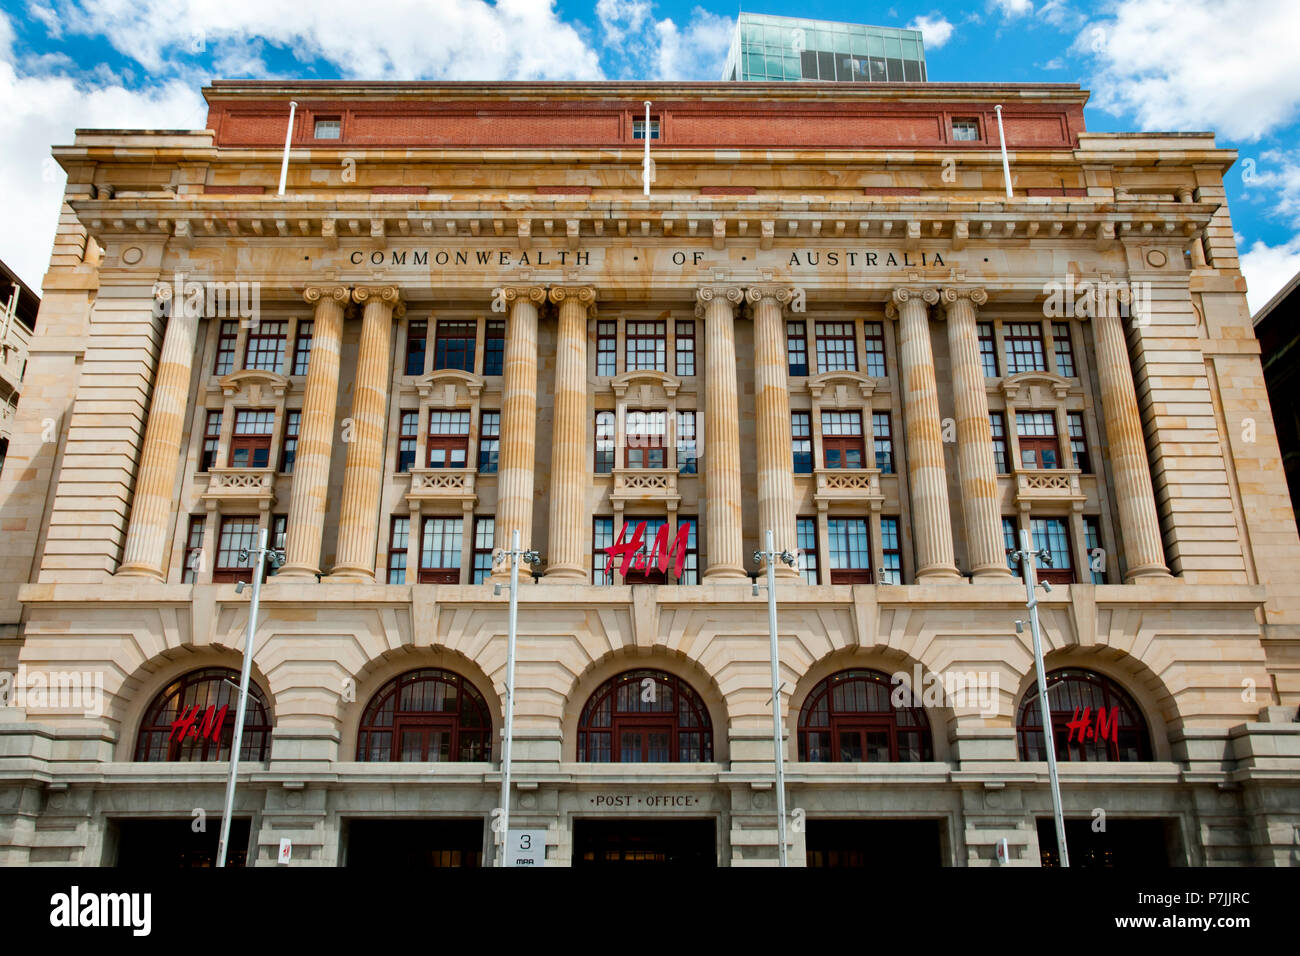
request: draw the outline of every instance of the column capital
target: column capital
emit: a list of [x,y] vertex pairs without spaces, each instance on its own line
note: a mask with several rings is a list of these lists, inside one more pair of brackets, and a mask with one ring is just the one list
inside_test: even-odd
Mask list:
[[303,297],[306,302],[314,305],[324,299],[331,299],[343,306],[348,302],[351,296],[351,288],[341,285],[308,285],[303,292]]
[[899,313],[899,307],[909,301],[920,300],[928,305],[936,305],[939,300],[939,290],[933,287],[900,286],[893,289],[886,307],[886,315],[890,318],[896,318]]
[[589,315],[596,313],[596,292],[593,286],[551,286],[546,294],[549,301],[557,305],[567,301],[576,302],[587,309]]
[[982,306],[987,303],[989,297],[986,289],[979,287],[943,287],[940,293],[940,298],[946,310],[962,299],[969,300],[974,306]]
[[492,311],[503,313],[507,311],[510,305],[521,299],[532,302],[539,305],[546,301],[547,291],[544,286],[505,286],[493,288],[492,293],[493,298]]
[[744,301],[745,291],[742,287],[723,285],[710,285],[697,288],[696,293],[696,317],[702,317],[707,306],[715,300],[724,300],[733,306],[738,306]]
[[777,284],[761,284],[747,287],[744,293],[745,302],[756,304],[765,299],[770,298],[774,300],[783,308],[794,303],[802,303],[804,295],[804,289]]
[[376,300],[391,307],[394,315],[400,317],[405,312],[405,307],[400,298],[400,290],[395,286],[357,286],[352,291],[352,298],[356,303],[364,305],[369,300]]

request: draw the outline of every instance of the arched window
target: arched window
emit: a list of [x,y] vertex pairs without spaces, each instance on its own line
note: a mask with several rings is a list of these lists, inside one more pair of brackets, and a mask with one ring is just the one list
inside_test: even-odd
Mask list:
[[[1103,675],[1080,669],[1061,669],[1048,674],[1046,680],[1051,712],[1053,736],[1057,759],[1061,761],[1140,761],[1152,759],[1149,735],[1142,714],[1130,696],[1116,683]],[[1018,712],[1017,732],[1020,760],[1046,761],[1046,751],[1036,683],[1027,692]]]
[[359,731],[357,757],[358,761],[399,762],[487,761],[491,759],[491,720],[485,699],[472,684],[454,672],[439,669],[425,668],[408,672],[389,681],[374,696],[366,707]]
[[[155,698],[146,710],[138,735],[135,760],[151,762],[202,761],[229,761],[238,706],[240,672],[229,668],[209,667],[187,673],[167,685]],[[239,760],[262,761],[267,759],[271,725],[266,697],[256,683],[250,680]]]
[[581,714],[578,729],[578,760],[590,762],[711,762],[713,758],[711,721],[701,698],[687,683],[670,674],[656,670],[638,669],[621,674],[604,683],[588,700]]
[[853,669],[839,672],[820,682],[805,701],[799,716],[798,744],[800,760],[816,762],[900,762],[933,760],[932,738],[928,720],[921,706],[912,706],[911,694],[903,701],[907,706],[894,706],[891,697],[896,688],[887,675],[873,670]]

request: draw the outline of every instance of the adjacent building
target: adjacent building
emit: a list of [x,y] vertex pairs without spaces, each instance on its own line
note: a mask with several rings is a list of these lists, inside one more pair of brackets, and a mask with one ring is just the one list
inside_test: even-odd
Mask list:
[[12,427],[21,393],[27,362],[28,347],[39,307],[39,297],[18,278],[4,263],[0,261],[0,472],[2,474]]
[[1300,392],[1300,322],[1296,319],[1300,310],[1300,274],[1296,275],[1254,316],[1253,325],[1262,350],[1264,379],[1272,409],[1274,422],[1294,511],[1300,514],[1300,403],[1296,400]]
[[922,33],[916,30],[740,12],[721,79],[729,81],[765,82],[811,80],[853,83],[922,82],[927,80]]

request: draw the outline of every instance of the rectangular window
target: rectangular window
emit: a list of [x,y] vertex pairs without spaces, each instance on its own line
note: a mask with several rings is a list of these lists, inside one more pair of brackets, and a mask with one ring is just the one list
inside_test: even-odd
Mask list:
[[183,560],[182,581],[186,583],[193,583],[197,581],[198,574],[203,568],[203,544],[206,522],[206,516],[200,515],[189,515],[186,544],[186,548]]
[[1015,518],[1003,516],[1002,525],[1004,540],[1004,549],[1006,553],[1008,566],[1015,574],[1019,575],[1018,565],[1012,559],[1012,554],[1019,550],[1019,529]]
[[961,119],[953,118],[952,123],[952,137],[954,142],[979,142],[979,127],[977,118]]
[[828,549],[830,557],[831,584],[871,583],[871,571],[868,523],[866,519],[829,518],[827,522],[828,532]]
[[1095,516],[1084,516],[1083,521],[1085,536],[1085,543],[1090,565],[1091,580],[1093,584],[1106,584],[1106,579],[1104,553],[1102,549],[1099,518]]
[[467,468],[470,423],[470,412],[465,410],[430,409],[429,420],[427,468]]
[[978,344],[985,377],[994,378],[998,376],[998,365],[994,329],[992,323],[977,323]]
[[696,323],[692,321],[677,321],[675,335],[676,367],[676,375],[684,377],[696,375],[696,361],[695,338]]
[[252,568],[246,561],[240,560],[240,550],[258,547],[259,522],[257,516],[224,516],[221,522],[218,544],[218,551],[213,573],[213,582],[251,581]]
[[1082,412],[1067,412],[1067,421],[1070,444],[1074,466],[1086,474],[1091,474],[1092,470],[1086,441]]
[[816,518],[810,517],[798,517],[797,522],[797,545],[800,551],[799,564],[803,578],[808,584],[820,584],[818,569],[817,525]]
[[419,579],[420,583],[458,584],[460,580],[460,569],[463,528],[463,520],[459,517],[427,517],[423,520]]
[[613,583],[613,572],[605,572],[608,558],[607,549],[613,545],[613,517],[594,517],[593,522],[592,553],[592,583],[596,585],[605,585]]
[[594,472],[598,474],[607,474],[612,473],[615,460],[615,448],[616,428],[615,413],[610,411],[601,411],[596,413],[595,432]]
[[697,413],[693,411],[681,411],[676,414],[676,454],[679,474],[696,474],[698,468]]
[[287,514],[273,514],[271,518],[268,539],[268,546],[270,550],[278,552],[283,555],[285,549],[287,532]]
[[[679,516],[677,526],[669,528],[667,537],[670,548],[682,526],[689,527],[681,580],[673,579],[671,575],[675,555],[671,557],[668,573],[660,572],[652,554],[656,536],[667,523],[665,518],[648,518],[632,516],[626,519],[623,530],[623,541],[630,542],[635,535],[636,529],[642,521],[646,522],[641,549],[638,553],[647,570],[633,571],[631,564],[623,582],[629,584],[644,583],[698,585],[698,531],[696,518],[687,516]],[[622,563],[622,557],[615,559],[613,571],[617,572]],[[633,564],[639,557],[633,556]]]
[[398,447],[397,472],[402,473],[411,471],[415,464],[417,449],[419,411],[405,410],[400,412],[400,421]]
[[882,564],[878,584],[902,584],[901,550],[899,532],[899,519],[895,517],[881,517]]
[[787,322],[787,341],[788,371],[790,376],[807,376],[809,371],[806,332],[806,326],[804,322]]
[[282,456],[279,470],[284,473],[291,474],[294,469],[299,432],[301,415],[300,410],[286,411],[286,417],[282,448]]
[[395,516],[391,518],[388,553],[387,584],[405,584],[408,556],[409,532],[410,518]]
[[866,374],[875,377],[886,377],[886,368],[883,323],[867,322],[864,325],[866,353]]
[[597,368],[596,375],[601,376],[612,376],[617,375],[617,323],[612,321],[602,321],[597,323]]
[[894,450],[892,436],[891,414],[887,412],[873,412],[872,416],[873,432],[875,447],[875,467],[883,474],[894,474]]
[[[646,137],[646,121],[644,117],[633,119],[633,138],[639,140],[644,140]],[[658,139],[660,136],[660,120],[652,116],[650,119],[650,139]]]
[[989,412],[995,470],[997,474],[1009,474],[1008,460],[1009,456],[1004,414],[1000,412]]
[[837,412],[823,411],[821,416],[824,468],[864,468],[865,449],[860,412]]
[[1068,378],[1076,376],[1069,323],[1053,322],[1052,327],[1052,333],[1056,366],[1056,374]]
[[279,373],[283,365],[287,334],[287,321],[262,321],[253,326],[249,333],[246,346],[245,368]]
[[216,464],[222,426],[223,412],[219,410],[208,410],[206,414],[202,453],[200,463],[199,472],[207,472]]
[[637,411],[626,412],[625,451],[625,468],[666,468],[666,413],[662,411]]
[[499,376],[503,374],[504,364],[506,322],[497,320],[486,322],[485,333],[484,360],[483,376]]
[[233,371],[238,331],[238,321],[221,321],[219,329],[216,357],[214,365],[214,375],[223,376]]
[[474,528],[473,574],[472,583],[477,584],[485,583],[491,575],[495,535],[495,518],[491,516],[476,516]]
[[310,356],[314,331],[314,320],[305,320],[298,323],[295,341],[292,375],[297,376],[304,376],[308,373]]
[[1070,537],[1066,518],[1031,518],[1031,532],[1034,550],[1047,550],[1051,557],[1051,567],[1046,566],[1040,558],[1036,558],[1036,575],[1038,579],[1063,584],[1072,583],[1074,579],[1072,567]]
[[814,468],[811,429],[811,416],[809,412],[791,412],[792,434],[793,468],[794,474],[811,474]]
[[337,140],[341,138],[341,118],[337,117],[315,118],[314,127],[314,138],[320,140]]
[[643,370],[666,371],[665,362],[665,323],[661,321],[630,321],[626,323],[625,342],[626,371]]
[[500,411],[482,411],[481,416],[479,438],[478,471],[484,474],[497,474],[499,466],[500,429]]
[[252,468],[269,468],[269,457],[274,424],[274,412],[270,410],[254,410],[244,409],[236,411],[236,418],[231,443],[229,462],[229,467]]
[[1016,412],[1017,433],[1022,469],[1053,469],[1061,467],[1060,463],[1054,412],[1047,411]]
[[427,343],[427,322],[423,320],[413,320],[408,323],[404,374],[408,376],[420,376],[424,374],[425,358]]
[[436,325],[435,358],[434,370],[453,369],[474,372],[477,323],[472,321],[439,321]]
[[854,324],[850,322],[819,322],[815,324],[816,336],[816,347],[818,363],[818,372],[857,370]]
[[1012,323],[1006,325],[1004,329],[1007,375],[1013,375],[1028,371],[1046,371],[1041,323]]

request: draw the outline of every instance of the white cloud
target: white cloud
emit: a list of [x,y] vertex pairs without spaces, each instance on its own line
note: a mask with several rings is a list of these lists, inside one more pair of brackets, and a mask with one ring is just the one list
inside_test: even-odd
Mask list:
[[1268,150],[1258,157],[1246,156],[1240,157],[1235,168],[1241,175],[1245,200],[1253,202],[1266,202],[1268,206],[1267,214],[1271,217],[1285,220],[1300,230],[1300,159],[1277,150]]
[[606,44],[615,49],[621,48],[626,37],[641,30],[650,16],[651,8],[650,0],[597,0],[596,13],[601,25],[603,39]]
[[905,28],[922,31],[923,44],[926,49],[937,49],[943,46],[950,38],[954,31],[954,26],[941,13],[915,17]]
[[1247,280],[1248,290],[1247,294],[1248,304],[1252,314],[1257,312],[1288,282],[1300,271],[1300,234],[1286,243],[1271,247],[1258,240],[1249,250],[1240,256],[1241,269]]
[[734,21],[727,17],[719,16],[695,7],[684,30],[679,28],[671,18],[655,22],[654,31],[658,42],[654,57],[654,78],[661,80],[716,80],[720,77],[725,63],[734,29]]
[[1296,37],[1300,37],[1300,3],[1261,3],[1256,0],[1118,0],[1111,17],[1096,21],[1084,28],[1075,41],[1075,51],[1096,56],[1098,68],[1091,83],[1095,105],[1115,114],[1133,113],[1142,129],[1163,130],[1212,129],[1231,139],[1251,141],[1294,118],[1300,105],[1300,57],[1295,56]]
[[1031,0],[992,0],[991,7],[997,9],[1006,17],[1015,17],[1030,14],[1034,8]]

